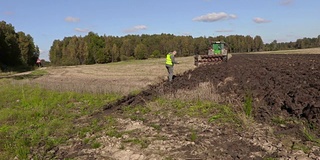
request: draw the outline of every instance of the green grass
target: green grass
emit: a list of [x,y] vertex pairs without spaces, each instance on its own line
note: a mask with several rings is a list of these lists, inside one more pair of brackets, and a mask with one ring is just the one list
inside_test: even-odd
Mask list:
[[165,100],[162,98],[157,98],[156,103],[161,107],[165,109],[160,113],[164,115],[167,111],[171,111],[178,116],[183,116],[187,115],[191,117],[200,118],[204,118],[208,119],[209,122],[217,122],[226,123],[224,122],[235,124],[239,124],[240,122],[236,112],[230,106],[226,105],[217,104],[213,102],[209,101],[183,101],[178,99],[170,100]]
[[49,74],[46,70],[35,70],[33,71],[32,71],[30,75],[35,76],[41,76]]
[[273,118],[271,119],[274,124],[279,125],[285,125],[287,123],[285,119],[283,117],[277,116],[273,116],[275,117],[271,117]]
[[135,106],[127,106],[123,107],[123,111],[125,116],[129,117],[131,120],[136,121],[145,121],[146,118],[144,116],[151,111],[147,106],[144,106],[139,105]]
[[311,149],[312,148],[302,143],[294,143],[291,148],[293,150],[301,150],[305,153],[310,153]]
[[131,139],[128,139],[123,141],[123,143],[131,143],[136,145],[140,145],[141,149],[146,148],[148,147],[151,142],[148,140],[146,139],[142,139],[135,138]]
[[16,74],[18,72],[2,72],[0,69],[0,77],[2,76],[6,77],[5,76],[13,75],[11,74]]
[[[95,112],[102,106],[115,100],[120,97],[116,95],[105,95],[83,94],[68,92],[58,92],[42,89],[38,87],[26,85],[13,85],[9,79],[2,79],[0,82],[0,159],[12,159],[16,157],[19,159],[28,159],[32,157],[36,159],[41,157],[48,156],[47,151],[58,145],[63,143],[73,135],[84,135],[88,132],[93,132],[96,130],[101,130],[98,119],[88,119],[87,124],[77,125],[73,124],[81,117]],[[98,147],[98,144],[93,144],[93,147]]]
[[253,108],[252,103],[253,100],[251,95],[247,94],[249,95],[245,96],[244,109],[245,115],[248,117],[252,117],[252,112]]
[[306,139],[312,142],[314,142],[318,144],[319,146],[320,144],[320,139],[311,132],[310,129],[309,129],[306,127],[304,127],[302,131]]
[[196,130],[192,130],[190,135],[190,139],[193,143],[194,142],[198,139],[197,131]]
[[101,143],[97,142],[93,142],[92,144],[92,148],[96,148],[94,149],[101,147]]
[[152,123],[149,125],[157,131],[161,131],[161,126],[158,124]]
[[106,133],[107,136],[119,138],[122,137],[122,136],[124,133],[118,131],[117,129],[118,123],[116,119],[114,117],[110,116],[106,116],[104,122],[105,122],[105,126],[104,124],[105,129],[104,129]]
[[160,105],[158,106],[162,106],[165,108],[169,108],[169,110],[174,110],[175,112],[178,116],[182,116],[187,115],[193,117],[201,117],[208,116],[217,106],[211,102],[201,101],[185,101],[177,99],[173,100],[165,100],[161,98],[159,98],[155,101]]

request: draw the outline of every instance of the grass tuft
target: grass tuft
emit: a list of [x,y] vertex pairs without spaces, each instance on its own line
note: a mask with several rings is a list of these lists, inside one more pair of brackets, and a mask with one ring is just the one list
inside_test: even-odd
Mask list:
[[47,151],[65,142],[73,135],[79,135],[83,137],[88,133],[101,129],[99,125],[99,120],[95,119],[88,119],[86,124],[76,125],[73,122],[84,116],[91,114],[98,110],[103,105],[116,100],[119,96],[111,95],[99,95],[82,93],[84,94],[69,92],[59,92],[46,90],[38,87],[26,85],[13,85],[12,80],[6,79],[1,79],[0,82],[0,138],[0,159],[12,159],[16,157],[19,159],[27,159],[39,157],[43,157],[47,154]]
[[248,117],[252,117],[252,109],[253,111],[252,100],[253,100],[251,95],[248,94],[245,98],[244,107],[244,111],[246,116]]
[[136,138],[132,139],[129,139],[122,142],[127,143],[131,143],[136,145],[140,145],[142,149],[145,148],[147,148],[151,142],[150,141],[146,139],[141,139]]
[[308,128],[304,127],[302,131],[306,139],[312,142],[314,142],[318,144],[319,146],[320,144],[320,139],[315,136]]

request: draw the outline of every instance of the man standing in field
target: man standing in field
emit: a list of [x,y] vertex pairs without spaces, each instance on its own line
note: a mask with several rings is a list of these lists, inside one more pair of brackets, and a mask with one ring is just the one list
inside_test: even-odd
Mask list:
[[211,48],[209,48],[208,53],[208,55],[213,55],[214,54],[214,50]]
[[173,68],[174,64],[179,64],[179,62],[175,61],[175,56],[177,52],[175,51],[168,53],[166,57],[166,68],[168,72],[168,78],[169,82],[171,82],[173,78]]
[[38,67],[42,67],[41,60],[38,58],[36,62],[36,63]]

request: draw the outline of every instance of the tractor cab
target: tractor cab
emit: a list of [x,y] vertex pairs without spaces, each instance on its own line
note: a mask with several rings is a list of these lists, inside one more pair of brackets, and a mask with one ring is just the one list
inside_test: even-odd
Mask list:
[[213,54],[216,55],[225,55],[227,54],[226,45],[224,42],[216,41],[218,42],[213,42],[212,44]]
[[227,61],[228,57],[228,53],[226,48],[226,44],[225,42],[217,41],[211,44],[209,48],[208,53],[207,55],[198,55],[198,54],[194,56],[195,61],[194,62],[196,66],[202,65],[205,64],[216,64],[224,61],[225,62]]

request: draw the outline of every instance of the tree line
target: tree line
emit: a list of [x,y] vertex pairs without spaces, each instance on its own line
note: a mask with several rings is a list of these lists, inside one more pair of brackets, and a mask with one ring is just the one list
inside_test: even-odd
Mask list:
[[14,27],[10,24],[8,24],[4,21],[0,21],[0,71],[3,70],[7,70],[10,68],[31,68],[35,65],[36,61],[40,54],[38,46],[35,45],[33,39],[30,35],[20,31],[21,32],[16,32]]
[[[207,37],[177,36],[172,34],[136,35],[127,35],[122,37],[114,36],[101,36],[90,31],[85,37],[78,36],[66,37],[62,40],[54,40],[49,52],[49,56],[51,64],[56,65],[76,65],[102,63],[108,63],[128,60],[131,59],[141,59],[165,57],[168,52],[175,50],[179,53],[177,56],[191,56],[197,54],[206,54],[210,46],[211,42],[218,41],[223,41],[227,43],[228,52],[233,53],[255,52],[264,51],[271,51],[291,49],[299,49],[320,47],[320,35],[316,38],[305,38],[296,40],[296,42],[284,42],[278,43],[275,39],[273,42],[264,44],[261,37],[257,35],[256,37],[238,35]],[[4,21],[0,21],[0,69],[19,66],[24,67],[31,67],[35,65],[36,59],[40,56],[39,47],[35,45],[33,39],[30,35],[23,32],[16,32],[12,24],[8,24]]]
[[52,45],[49,53],[50,61],[53,65],[78,65],[85,64],[106,63],[122,61],[130,59],[141,59],[165,57],[166,54],[171,51],[175,50],[180,54],[177,56],[191,56],[195,54],[206,54],[211,42],[216,41],[224,41],[230,44],[228,47],[229,51],[234,52],[244,52],[259,51],[263,50],[264,45],[260,36],[253,37],[249,36],[229,36],[225,37],[221,36],[217,37],[200,37],[194,38],[191,36],[176,36],[172,34],[136,35],[128,35],[123,37],[111,36],[107,36],[105,35],[101,36],[90,31],[86,36],[82,37],[74,36],[70,37],[66,37],[62,40],[55,40]]
[[107,36],[105,35],[101,36],[90,31],[86,36],[82,37],[74,36],[70,37],[66,37],[62,40],[56,40],[54,41],[49,53],[50,60],[53,65],[76,65],[102,63],[106,63],[124,61],[130,59],[141,59],[165,57],[168,52],[175,50],[179,53],[178,56],[191,56],[197,54],[206,54],[211,42],[218,41],[223,41],[227,43],[228,52],[233,53],[255,52],[264,51],[272,51],[290,49],[299,49],[320,47],[320,35],[316,38],[309,38],[299,39],[295,42],[276,43],[278,42],[276,40],[271,43],[264,44],[262,38],[258,36],[253,37],[249,36],[235,35],[211,37],[200,37],[194,38],[191,36],[176,36],[172,34],[136,35],[127,35],[122,37],[112,36]]

